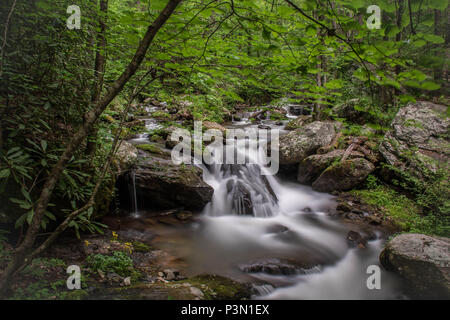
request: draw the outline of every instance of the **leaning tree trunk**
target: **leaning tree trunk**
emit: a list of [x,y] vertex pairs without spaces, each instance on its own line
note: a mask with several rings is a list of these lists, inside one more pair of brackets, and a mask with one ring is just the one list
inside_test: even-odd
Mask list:
[[35,212],[33,218],[23,241],[16,250],[12,261],[4,271],[0,280],[0,295],[4,295],[8,289],[12,276],[22,265],[33,247],[42,220],[55,187],[63,171],[74,154],[81,144],[86,138],[98,118],[103,112],[109,104],[121,91],[130,78],[134,75],[142,62],[151,43],[159,30],[173,13],[182,0],[169,0],[166,6],[155,20],[148,28],[145,35],[139,45],[134,56],[125,70],[106,93],[85,115],[85,121],[79,130],[70,139],[63,153],[51,171],[43,187],[39,198],[35,206]]
[[[100,98],[103,85],[104,76],[106,61],[105,55],[106,53],[106,25],[108,6],[108,0],[100,0],[100,6],[99,25],[100,29],[97,35],[96,55],[95,58],[94,84],[92,89],[91,102],[94,106]],[[89,157],[95,155],[97,143],[96,142],[98,133],[98,129],[95,125],[92,132],[87,139],[87,143],[86,152]]]

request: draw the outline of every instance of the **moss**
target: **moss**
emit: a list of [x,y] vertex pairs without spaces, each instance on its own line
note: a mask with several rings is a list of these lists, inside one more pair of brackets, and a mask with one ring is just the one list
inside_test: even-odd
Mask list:
[[158,147],[154,145],[150,144],[139,144],[141,145],[136,145],[136,149],[137,148],[150,153],[162,155],[164,154],[164,151],[162,150]]
[[412,200],[390,188],[385,186],[377,186],[376,188],[363,190],[352,190],[350,193],[362,199],[367,204],[376,206],[384,214],[389,217],[391,217],[393,222],[404,231],[410,231],[426,233],[430,233],[430,221],[425,217],[420,214],[421,208]]
[[229,300],[231,299],[236,300],[248,298],[250,297],[250,291],[248,286],[218,275],[200,275],[182,281],[178,281],[178,283],[188,283],[195,287],[201,289],[204,294],[204,298],[208,300]]
[[173,117],[168,113],[163,111],[156,111],[151,114],[151,115],[153,118],[161,120],[169,120]]
[[140,252],[144,253],[148,252],[152,250],[152,247],[146,244],[139,241],[133,241],[132,244],[135,252]]
[[275,111],[271,111],[270,115],[270,119],[273,120],[285,120],[287,119],[286,115],[283,114],[283,113]]

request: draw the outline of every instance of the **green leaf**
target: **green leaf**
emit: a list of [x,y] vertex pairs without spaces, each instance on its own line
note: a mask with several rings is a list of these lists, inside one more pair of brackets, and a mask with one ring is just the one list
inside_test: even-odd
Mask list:
[[423,37],[426,40],[431,43],[436,44],[441,44],[445,42],[445,40],[441,37],[437,35],[431,34],[424,34]]
[[41,140],[41,146],[43,151],[46,152],[47,148],[47,141],[45,140]]
[[51,219],[51,220],[56,221],[56,217],[50,212],[49,211],[45,211],[45,216],[46,216]]
[[430,91],[439,89],[441,86],[432,81],[426,81],[421,84],[421,88],[425,90],[430,90]]
[[10,170],[11,169],[7,168],[0,171],[0,178],[8,178],[10,174]]
[[446,0],[429,0],[429,7],[435,9],[441,10],[445,10],[448,6],[448,1]]

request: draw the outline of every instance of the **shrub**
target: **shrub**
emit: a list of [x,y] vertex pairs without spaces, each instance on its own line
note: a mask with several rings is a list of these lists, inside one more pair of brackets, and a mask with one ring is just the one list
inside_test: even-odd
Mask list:
[[125,253],[120,251],[116,251],[111,255],[103,255],[101,254],[91,255],[87,257],[87,263],[90,268],[95,271],[100,270],[104,272],[113,272],[125,277],[132,275],[133,271],[133,262],[131,258]]

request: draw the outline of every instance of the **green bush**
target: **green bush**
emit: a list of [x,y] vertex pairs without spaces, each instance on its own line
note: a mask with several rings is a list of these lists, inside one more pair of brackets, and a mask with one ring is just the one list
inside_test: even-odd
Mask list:
[[133,262],[131,258],[125,253],[120,251],[116,251],[111,255],[104,255],[100,254],[92,255],[88,256],[86,261],[89,267],[94,271],[101,270],[104,272],[113,272],[118,274],[123,277],[131,276],[134,270],[133,267]]

